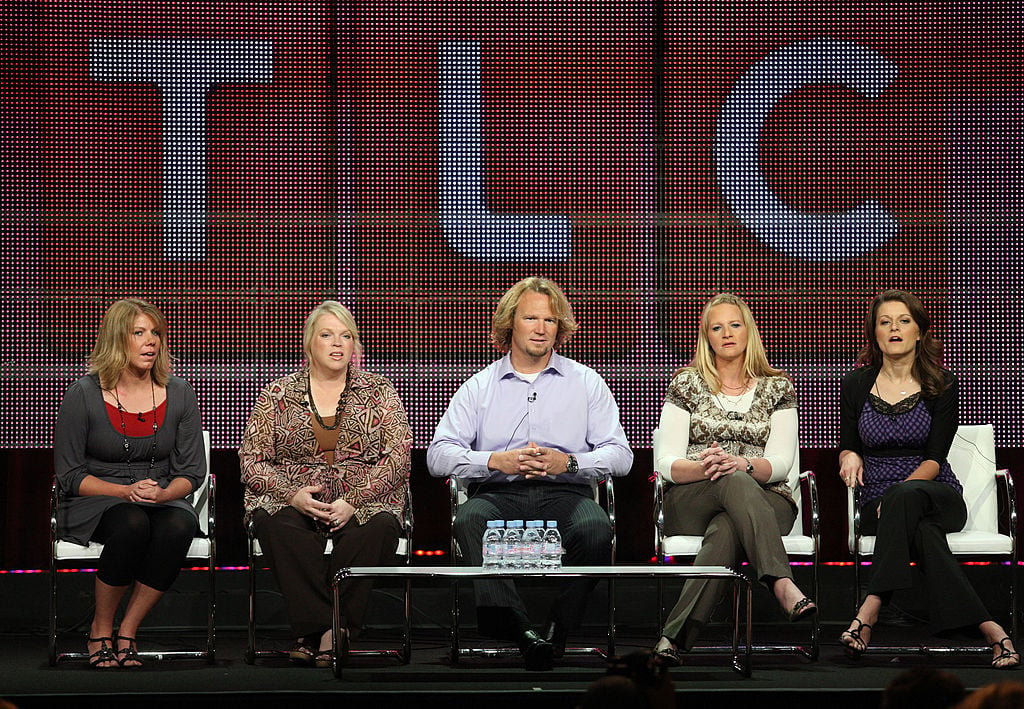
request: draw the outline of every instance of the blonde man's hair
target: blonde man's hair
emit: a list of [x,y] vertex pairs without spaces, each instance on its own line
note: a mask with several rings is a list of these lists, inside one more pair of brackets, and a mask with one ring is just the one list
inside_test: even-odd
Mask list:
[[303,330],[303,349],[307,359],[311,359],[311,348],[317,322],[323,315],[332,315],[338,318],[349,331],[353,339],[354,346],[352,364],[357,367],[361,361],[362,353],[362,346],[358,329],[354,317],[349,309],[339,301],[327,300],[318,305],[306,318]]
[[744,377],[779,376],[785,374],[770,365],[755,321],[749,307],[743,299],[730,293],[721,293],[711,298],[702,310],[695,354],[689,366],[702,377],[712,392],[716,394],[721,391],[721,379],[715,364],[715,355],[710,343],[708,334],[710,327],[710,310],[719,305],[728,304],[736,306],[740,311],[742,320],[747,330],[747,340],[744,358]]
[[152,320],[159,335],[161,344],[151,371],[152,381],[158,386],[166,386],[172,359],[167,344],[167,322],[161,311],[151,304],[141,299],[130,298],[117,301],[110,305],[103,317],[94,347],[89,357],[89,373],[98,375],[101,388],[109,390],[115,387],[123,371],[129,366],[130,360],[128,345],[136,317],[141,314]]
[[547,278],[534,276],[523,279],[512,286],[501,298],[492,318],[490,341],[500,352],[505,353],[510,350],[512,326],[517,307],[523,294],[528,290],[548,296],[551,309],[558,320],[558,330],[554,347],[559,347],[569,341],[578,328],[571,305],[561,288],[555,283]]

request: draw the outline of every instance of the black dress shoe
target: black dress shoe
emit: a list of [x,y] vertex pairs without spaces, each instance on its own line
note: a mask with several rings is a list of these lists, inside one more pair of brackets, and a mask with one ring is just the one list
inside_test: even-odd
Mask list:
[[568,634],[568,630],[564,624],[556,620],[549,622],[546,628],[545,635],[545,640],[553,646],[553,657],[558,660],[564,655]]
[[553,648],[552,644],[543,639],[534,630],[525,630],[519,638],[519,646],[524,662],[525,669],[533,671],[552,670]]

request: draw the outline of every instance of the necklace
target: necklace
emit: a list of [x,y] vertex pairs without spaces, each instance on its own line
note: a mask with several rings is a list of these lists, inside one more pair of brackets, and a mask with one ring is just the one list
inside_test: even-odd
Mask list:
[[[130,483],[134,484],[138,481],[131,468],[132,458],[129,452],[130,446],[126,430],[126,426],[124,416],[124,409],[118,395],[116,384],[112,392],[115,398],[121,426],[123,438],[123,447],[127,455],[126,466],[128,470]],[[150,379],[151,389],[153,424],[152,423],[153,432],[149,454],[150,456],[150,462],[147,472],[152,471],[155,466],[155,458],[156,436],[158,428],[155,399],[155,386],[151,376]],[[137,415],[137,419],[141,422],[145,421],[141,411]]]
[[739,386],[733,386],[727,385],[724,381],[720,383],[721,389],[725,390],[741,392],[745,392],[749,386],[750,382],[750,378],[746,378]]
[[310,403],[310,407],[317,422],[324,430],[332,431],[338,428],[341,422],[341,416],[345,395],[348,390],[349,377],[347,372],[346,377],[345,385],[340,393],[335,413],[335,417],[333,425],[329,425],[325,424],[323,419],[320,415],[311,391],[311,375],[307,380],[307,396]]
[[730,396],[721,393],[713,395],[719,406],[726,414],[726,417],[731,420],[742,420],[744,413],[734,408],[727,407],[723,398],[735,406],[741,402],[745,395]]
[[[906,383],[902,384],[898,384],[894,378],[890,375],[886,373],[886,379],[891,383],[899,390],[899,394],[903,396],[907,396],[908,394],[909,387]],[[911,377],[907,379],[907,382],[913,383],[915,381],[912,375]],[[876,391],[877,389],[877,379],[876,381]]]

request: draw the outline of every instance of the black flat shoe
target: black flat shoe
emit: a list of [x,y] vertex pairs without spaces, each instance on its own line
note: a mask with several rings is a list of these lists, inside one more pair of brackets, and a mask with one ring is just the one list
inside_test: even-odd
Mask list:
[[545,640],[553,646],[553,655],[554,659],[561,659],[564,655],[568,634],[568,630],[564,624],[556,620],[552,620],[548,625],[545,634]]
[[519,638],[519,646],[524,662],[525,669],[533,671],[544,671],[552,669],[553,651],[554,649],[552,645],[532,630],[525,630]]
[[[89,655],[88,660],[90,665],[95,669],[104,670],[117,668],[120,664],[111,646],[106,643],[110,642],[113,645],[113,639],[108,636],[96,638],[89,637],[87,642],[92,643],[99,642],[101,645],[99,649]],[[107,662],[113,662],[117,664],[112,665],[100,666]]]
[[[994,649],[998,647],[1001,651],[999,655],[995,656],[990,665],[995,669],[1006,670],[1019,668],[1021,660],[1020,653],[1010,649],[1006,644],[1011,639],[1007,636],[989,646]],[[1008,663],[1003,663],[1003,660],[1014,660]]]

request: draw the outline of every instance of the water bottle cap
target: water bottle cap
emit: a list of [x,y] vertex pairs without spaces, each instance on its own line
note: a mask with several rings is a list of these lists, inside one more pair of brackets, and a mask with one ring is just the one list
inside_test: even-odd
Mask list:
[[522,527],[523,525],[523,521],[521,520],[510,520],[507,524],[508,527]]
[[557,520],[548,520],[546,523],[547,528],[557,528]]

